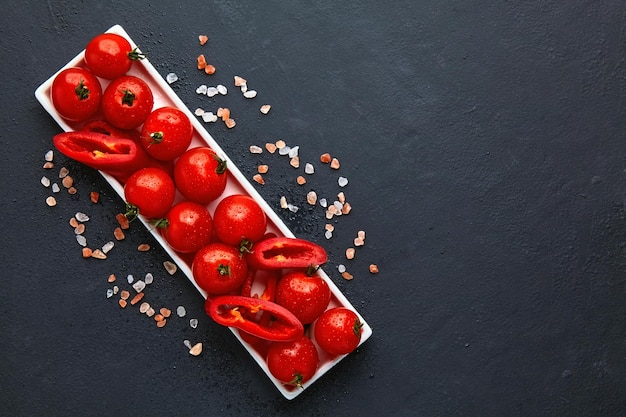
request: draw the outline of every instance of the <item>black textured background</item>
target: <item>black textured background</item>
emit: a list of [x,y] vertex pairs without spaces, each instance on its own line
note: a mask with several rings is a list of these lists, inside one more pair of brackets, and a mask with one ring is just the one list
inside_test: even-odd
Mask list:
[[[0,414],[4,416],[184,415],[265,416],[618,416],[626,414],[626,321],[625,108],[626,6],[622,0],[521,1],[396,1],[392,2],[272,1],[84,1],[13,2],[0,16],[2,87],[0,102],[2,265],[0,296]],[[163,76],[174,71],[181,79],[172,86],[189,108],[229,106],[239,125],[228,131],[220,122],[206,128],[249,177],[261,161],[272,166],[265,186],[258,189],[297,235],[323,243],[331,256],[326,270],[374,329],[370,340],[292,402],[285,400],[230,333],[202,316],[202,299],[181,273],[167,277],[161,263],[168,258],[144,229],[135,227],[105,261],[83,260],[67,220],[78,210],[89,213],[88,241],[106,243],[123,202],[97,173],[56,155],[56,167],[68,166],[80,192],[72,197],[61,191],[54,209],[44,203],[50,192],[41,185],[43,157],[59,128],[34,99],[34,89],[79,52],[92,37],[115,24],[122,24]],[[143,276],[148,271],[158,277],[148,292],[152,305],[183,306],[201,322],[195,331],[182,319],[172,319],[163,330],[134,310],[122,310],[106,295],[108,274]],[[351,181],[344,191],[354,210],[337,221],[334,238],[324,240],[322,211],[304,208],[294,216],[277,207],[281,194],[300,202],[310,186],[331,199],[338,190],[335,179],[340,173]],[[320,165],[306,188],[293,186],[297,172],[278,156],[250,156],[247,147],[281,139],[299,147],[302,161],[315,161],[325,151],[342,161],[339,173]],[[231,85],[230,95],[210,100],[194,92],[200,83]],[[254,101],[243,100],[232,86],[232,75],[242,75],[259,94]],[[360,228],[367,232],[366,244],[349,264],[342,255]],[[218,68],[210,80],[194,68],[199,52]],[[188,356],[182,340],[204,341],[205,351],[199,358]],[[334,267],[344,262],[356,278],[344,282]],[[88,202],[88,194],[95,189],[103,196],[98,206]],[[263,101],[274,106],[268,116],[257,113]],[[148,254],[135,251],[141,241],[154,245]],[[366,272],[370,261],[380,265],[378,276]],[[200,48],[197,35],[208,34],[210,43]]]

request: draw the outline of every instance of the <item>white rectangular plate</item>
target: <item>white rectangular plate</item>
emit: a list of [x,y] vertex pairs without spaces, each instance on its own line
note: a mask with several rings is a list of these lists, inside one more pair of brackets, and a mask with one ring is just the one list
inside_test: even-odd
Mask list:
[[[174,106],[186,113],[194,127],[194,134],[190,148],[201,146],[209,146],[219,155],[226,160],[230,176],[223,196],[234,194],[246,194],[254,198],[265,211],[268,221],[268,232],[272,232],[279,236],[294,237],[294,235],[214,140],[147,59],[143,59],[134,63],[128,74],[142,78],[151,87],[154,97],[154,108],[166,106]],[[320,365],[314,377],[305,383],[301,389],[292,389],[285,386],[270,373],[264,358],[258,350],[242,340],[237,331],[231,329],[233,333],[263,370],[286,399],[294,399],[347,355],[331,357],[318,348],[320,355]],[[53,80],[59,72],[68,67],[85,67],[83,50],[36,89],[35,96],[40,103],[64,131],[74,131],[78,126],[62,118],[56,111],[51,100],[50,91]],[[205,299],[207,294],[198,286],[193,278],[190,263],[173,250],[156,230],[149,225],[145,218],[139,216],[140,220],[171,257],[181,270],[194,285]],[[331,306],[342,306],[355,311],[363,323],[361,344],[371,336],[372,329],[324,271],[320,267],[319,274],[327,281],[332,293]],[[101,172],[103,176],[122,199],[124,199],[123,185],[111,176]],[[128,39],[132,47],[137,46],[120,25],[115,25],[107,31],[121,35]],[[217,201],[206,206],[210,212],[214,212]],[[108,81],[100,79],[103,89],[108,85]],[[182,198],[178,195],[177,201]]]

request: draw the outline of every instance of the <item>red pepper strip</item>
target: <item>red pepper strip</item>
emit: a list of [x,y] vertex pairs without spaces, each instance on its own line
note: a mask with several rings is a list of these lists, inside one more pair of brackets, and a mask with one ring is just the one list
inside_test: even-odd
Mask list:
[[96,132],[105,134],[112,137],[119,137],[131,139],[138,141],[140,137],[139,131],[135,129],[127,130],[120,129],[103,120],[94,120],[86,123],[80,130],[85,131]]
[[[210,317],[219,324],[241,330],[259,338],[272,341],[291,341],[303,336],[304,328],[301,322],[289,311],[276,303],[256,298],[232,295],[223,295],[207,301],[205,305],[205,310]],[[256,310],[271,314],[272,320],[269,326],[264,326],[252,320],[247,319],[245,312],[250,312]]]
[[251,254],[248,255],[248,261],[250,266],[257,269],[267,270],[289,268],[306,268],[310,266],[319,266],[327,261],[327,254],[324,248],[312,242],[303,239],[284,237],[275,237],[262,240],[255,245]]
[[243,296],[247,297],[251,297],[252,286],[256,272],[257,271],[249,267],[247,276],[244,282],[241,287],[240,295]]
[[163,167],[162,163],[151,158],[140,145],[130,138],[114,137],[103,133],[88,131],[77,131],[57,134],[53,138],[54,145],[64,155],[90,167],[108,173],[123,182],[134,172],[139,169],[148,166],[158,166]]

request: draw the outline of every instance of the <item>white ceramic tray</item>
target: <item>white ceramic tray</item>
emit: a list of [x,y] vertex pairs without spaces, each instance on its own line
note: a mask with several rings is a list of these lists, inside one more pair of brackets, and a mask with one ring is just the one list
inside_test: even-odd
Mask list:
[[[186,113],[194,126],[194,135],[190,148],[208,145],[227,162],[229,173],[228,185],[222,197],[235,193],[251,195],[265,211],[268,221],[268,232],[272,232],[279,236],[293,237],[293,234],[210,135],[151,64],[147,58],[134,63],[128,74],[138,76],[148,83],[154,95],[154,108],[165,106],[174,106]],[[318,348],[320,355],[320,365],[315,375],[300,388],[288,388],[272,376],[267,367],[265,359],[259,351],[241,339],[237,331],[231,329],[233,333],[263,370],[286,399],[293,399],[343,359],[346,355],[332,357]],[[62,118],[56,111],[51,101],[50,92],[52,83],[57,74],[65,68],[85,66],[83,50],[36,89],[35,96],[40,103],[65,132],[76,130],[80,126]],[[189,259],[185,259],[171,248],[158,232],[143,217],[139,216],[140,220],[167,252],[180,269],[194,285],[205,299],[207,294],[198,287],[193,278]],[[372,329],[324,271],[320,267],[319,274],[327,281],[332,293],[331,306],[342,306],[354,310],[363,322],[361,344],[371,336]],[[101,172],[103,176],[122,199],[124,199],[123,185],[111,176]],[[119,34],[128,39],[132,47],[137,46],[120,25],[115,25],[106,31]],[[212,215],[218,201],[207,206]],[[100,79],[104,91],[109,81]],[[178,194],[177,201],[183,198]]]

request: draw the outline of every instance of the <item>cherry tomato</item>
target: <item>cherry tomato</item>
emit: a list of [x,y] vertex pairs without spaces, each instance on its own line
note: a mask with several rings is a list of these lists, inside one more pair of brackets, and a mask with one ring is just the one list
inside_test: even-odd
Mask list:
[[246,278],[248,271],[246,260],[240,254],[238,248],[221,243],[215,242],[204,246],[195,254],[192,264],[192,272],[194,279],[199,287],[211,294],[226,294],[240,287]]
[[186,151],[176,162],[174,170],[174,179],[177,187],[182,195],[187,199],[205,205],[217,199],[224,192],[227,182],[227,162],[223,160],[209,147],[198,147]]
[[343,307],[336,307],[328,310],[323,313],[314,324],[314,336],[317,343],[323,350],[334,355],[340,355],[347,354],[355,350],[359,343],[361,338],[362,328],[362,323],[354,311]]
[[101,107],[105,118],[109,123],[118,128],[123,129],[134,129],[140,126],[151,112],[154,104],[154,100],[152,92],[148,84],[138,77],[127,75],[115,79],[108,85],[103,94]]
[[112,33],[104,33],[96,36],[87,44],[84,57],[86,65],[96,76],[110,80],[123,76],[130,70],[133,61],[146,57],[135,48],[133,49],[127,39],[120,35]]
[[150,219],[157,219],[165,216],[173,203],[175,195],[175,186],[173,181],[169,175],[163,170],[159,168],[148,167],[138,170],[129,177],[124,187],[124,195],[129,211],[127,215],[132,216],[140,214]]
[[277,285],[276,294],[276,303],[284,307],[291,312],[304,324],[312,323],[316,319],[327,309],[331,296],[331,292],[329,287],[325,280],[318,275],[309,275],[300,271],[295,271],[287,274],[282,277]]
[[95,115],[100,106],[102,95],[102,89],[98,80],[88,69],[73,67],[62,70],[53,81],[51,89],[51,96],[52,102],[57,112],[64,118],[71,121],[83,121],[90,118]]
[[151,112],[146,119],[143,125],[141,135],[142,140],[141,143],[145,150],[155,159],[166,161],[174,160],[182,155],[190,145],[193,133],[193,127],[187,115],[182,111],[173,107],[162,107]]
[[304,383],[313,377],[319,365],[319,356],[316,348],[312,341],[306,336],[305,336],[290,342],[274,342],[269,348],[266,359],[268,368],[272,375],[284,384],[299,387]]
[[183,201],[170,208],[165,218],[157,222],[157,226],[161,228],[161,232],[168,244],[176,251],[183,253],[193,253],[209,243],[212,237],[212,218],[208,210],[203,206],[193,202]]
[[218,204],[214,213],[214,228],[217,238],[221,241],[231,245],[244,247],[259,240],[264,236],[267,224],[266,215],[260,206],[253,198],[246,195],[235,194],[223,198]]

